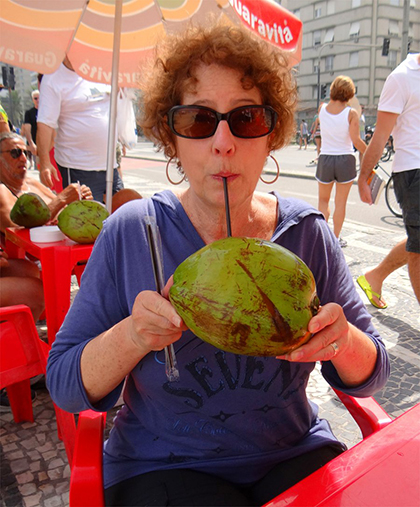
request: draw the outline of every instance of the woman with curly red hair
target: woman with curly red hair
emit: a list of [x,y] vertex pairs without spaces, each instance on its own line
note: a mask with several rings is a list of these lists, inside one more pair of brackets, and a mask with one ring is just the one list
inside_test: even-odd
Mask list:
[[[111,409],[124,387],[124,407],[119,411],[104,450],[104,475],[106,505],[250,506],[265,503],[343,451],[344,445],[337,441],[326,422],[318,419],[316,406],[307,399],[305,388],[316,361],[323,361],[322,374],[331,385],[352,395],[369,396],[384,385],[389,367],[385,349],[357,292],[339,247],[321,214],[304,202],[280,197],[279,193],[256,192],[256,187],[270,152],[287,144],[294,131],[296,86],[285,57],[241,28],[219,24],[201,28],[192,28],[163,42],[157,62],[143,81],[143,132],[177,164],[180,179],[189,182],[178,190],[158,192],[152,198],[130,201],[114,213],[105,223],[86,268],[81,287],[50,352],[47,377],[49,390],[56,403],[69,411]],[[200,340],[186,326],[167,297],[177,265],[206,245],[227,236],[224,185],[228,184],[232,235],[260,238],[281,244],[301,257],[314,273],[322,308],[309,322],[310,342],[280,358],[239,355],[226,352]],[[166,285],[163,296],[156,292],[147,238],[146,216],[154,217],[161,233]],[[179,372],[179,381],[166,378],[164,347],[174,345]]]

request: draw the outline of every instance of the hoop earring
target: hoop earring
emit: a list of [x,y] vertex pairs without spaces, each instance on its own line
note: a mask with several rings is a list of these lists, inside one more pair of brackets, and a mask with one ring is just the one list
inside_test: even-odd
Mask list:
[[272,184],[276,182],[279,177],[280,173],[280,168],[278,163],[274,156],[273,157],[270,153],[270,158],[272,158],[276,165],[277,171],[277,173],[275,177],[272,181],[268,181],[264,180],[260,175],[260,179],[263,183],[268,184]]
[[178,185],[180,184],[185,180],[186,176],[184,173],[182,178],[179,182],[175,182],[170,178],[169,173],[169,165],[173,159],[175,157],[172,157],[172,158],[168,160],[166,167],[166,176],[169,182],[174,185]]

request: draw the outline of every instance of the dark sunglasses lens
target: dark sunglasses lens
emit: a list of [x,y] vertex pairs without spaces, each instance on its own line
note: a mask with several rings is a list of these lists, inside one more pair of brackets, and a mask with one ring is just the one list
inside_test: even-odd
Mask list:
[[229,123],[233,135],[244,138],[254,138],[264,136],[271,132],[274,126],[274,117],[273,113],[270,109],[263,107],[252,108],[248,107],[242,107],[231,113]]
[[215,114],[211,111],[199,108],[191,107],[186,108],[182,108],[175,111],[172,118],[172,127],[177,134],[188,138],[205,138],[213,135],[216,127],[217,121]]
[[17,159],[24,153],[27,158],[28,158],[29,154],[29,151],[27,150],[23,150],[19,148],[15,148],[15,149],[10,150],[11,157],[14,159]]

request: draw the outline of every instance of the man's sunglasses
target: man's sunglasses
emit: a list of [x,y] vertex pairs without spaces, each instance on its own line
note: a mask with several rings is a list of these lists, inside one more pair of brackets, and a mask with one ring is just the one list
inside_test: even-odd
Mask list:
[[234,136],[239,138],[252,139],[266,136],[272,132],[276,124],[278,116],[275,110],[271,106],[255,105],[251,105],[238,107],[226,113],[220,113],[210,108],[204,106],[186,105],[172,107],[168,113],[168,123],[173,133],[180,137],[192,139],[205,139],[213,136],[217,129],[219,122],[223,120],[227,121],[231,131]]
[[13,148],[15,149],[1,151],[1,153],[5,153],[6,152],[10,153],[10,154],[13,159],[17,159],[23,154],[21,153],[25,154],[26,158],[28,158],[30,153],[30,151],[28,150],[23,150],[20,148]]

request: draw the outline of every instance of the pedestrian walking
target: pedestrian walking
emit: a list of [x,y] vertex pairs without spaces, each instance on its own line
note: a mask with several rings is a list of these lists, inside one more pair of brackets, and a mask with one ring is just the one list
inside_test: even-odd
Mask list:
[[[385,263],[385,273],[389,273],[407,263],[411,283],[417,299],[420,303],[420,144],[420,53],[409,55],[388,77],[383,87],[379,101],[376,128],[363,160],[358,183],[361,200],[366,203],[373,204],[368,181],[369,176],[382,155],[384,147],[392,133],[394,141],[395,154],[392,169],[395,193],[403,214],[403,219],[407,235],[404,251],[398,243],[381,263]],[[368,273],[358,278],[358,282],[372,304],[378,308],[384,309],[388,306],[381,296],[383,279],[374,278]]]
[[22,128],[22,136],[26,138],[26,139],[30,154],[30,159],[29,161],[35,170],[37,167],[37,149],[36,145],[37,125],[37,120],[39,100],[40,93],[38,89],[32,91],[31,96],[34,106],[25,112],[24,121]]
[[308,133],[309,133],[308,129],[308,125],[306,121],[303,119],[301,120],[300,131],[300,135],[299,142],[300,144],[299,149],[303,148],[302,147],[302,143],[303,141],[305,148],[304,148],[306,151],[307,147]]
[[342,248],[348,244],[340,236],[345,217],[347,200],[353,182],[356,178],[356,162],[353,145],[363,154],[366,149],[366,144],[360,139],[359,124],[359,116],[356,110],[348,106],[348,101],[355,96],[355,85],[349,76],[338,76],[330,86],[330,102],[320,105],[319,115],[322,143],[316,171],[316,178],[318,182],[318,208],[328,222],[330,214],[329,202],[333,188],[335,184],[335,195],[333,219],[333,230]]

